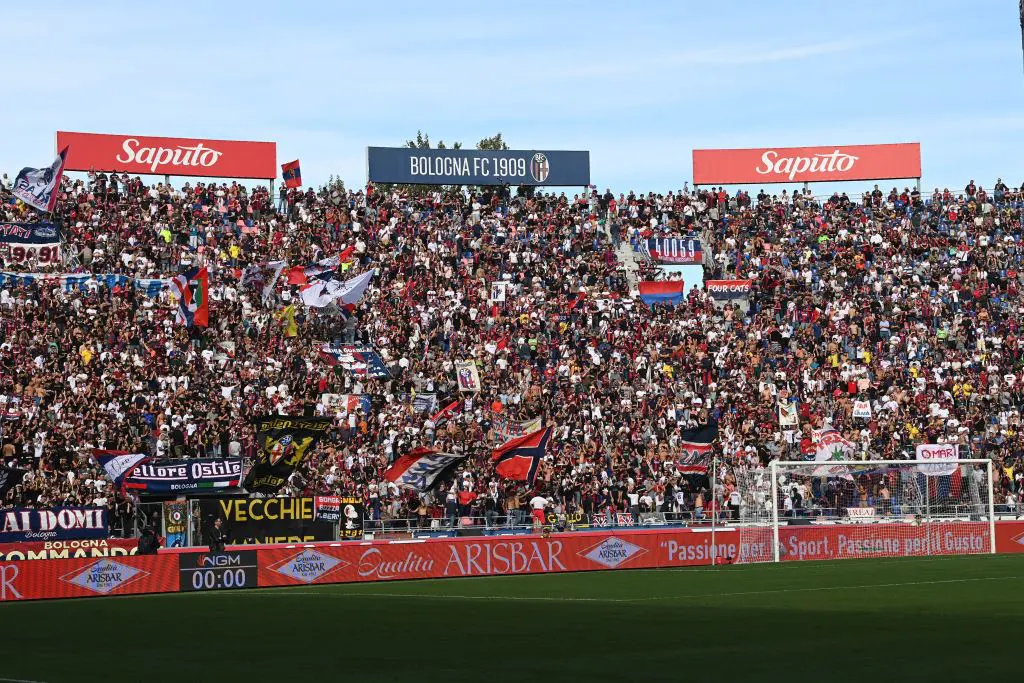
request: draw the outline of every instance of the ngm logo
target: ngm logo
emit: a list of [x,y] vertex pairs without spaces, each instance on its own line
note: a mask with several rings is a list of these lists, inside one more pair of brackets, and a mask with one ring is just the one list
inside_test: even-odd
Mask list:
[[198,568],[215,567],[230,567],[241,566],[241,556],[236,554],[213,554],[209,555],[203,554],[196,557],[196,565]]

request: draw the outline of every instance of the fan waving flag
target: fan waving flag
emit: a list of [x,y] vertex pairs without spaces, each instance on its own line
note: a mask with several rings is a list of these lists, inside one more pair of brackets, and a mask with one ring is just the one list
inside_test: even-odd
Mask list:
[[148,455],[123,451],[104,450],[96,449],[92,454],[97,463],[102,466],[117,488],[123,491],[125,487],[125,479],[140,465],[151,460]]
[[324,307],[337,300],[344,305],[356,304],[363,296],[375,271],[371,270],[345,281],[336,281],[330,273],[326,273],[318,278],[314,284],[310,284],[301,291],[301,297],[305,305],[309,307]]
[[398,458],[384,473],[384,478],[388,481],[393,482],[400,487],[407,488],[419,492],[428,491],[459,465],[466,456],[448,453],[439,452],[429,448],[420,447],[412,450],[408,453]]
[[8,492],[16,486],[20,484],[28,471],[26,470],[0,465],[0,502],[2,502]]
[[650,306],[656,303],[679,304],[684,300],[684,280],[675,280],[671,281],[646,281],[637,283],[641,300],[646,304]]
[[22,169],[16,177],[12,192],[15,197],[31,207],[44,212],[52,212],[58,195],[58,190],[65,165],[68,150],[66,146],[49,167],[39,169],[26,167]]
[[208,284],[209,280],[207,267],[196,269],[191,269],[169,280],[170,292],[178,301],[177,311],[175,321],[188,327],[195,325],[207,328],[209,317]]
[[300,165],[299,160],[295,160],[281,165],[283,181],[286,188],[297,188],[302,186]]
[[534,483],[540,461],[544,456],[551,434],[551,428],[549,427],[509,441],[493,451],[492,460],[495,464],[495,470],[501,476],[507,479]]
[[681,455],[677,464],[677,471],[684,473],[693,473],[706,474],[712,455],[712,445],[718,435],[718,422],[712,419],[709,423],[692,429],[684,430],[680,436]]

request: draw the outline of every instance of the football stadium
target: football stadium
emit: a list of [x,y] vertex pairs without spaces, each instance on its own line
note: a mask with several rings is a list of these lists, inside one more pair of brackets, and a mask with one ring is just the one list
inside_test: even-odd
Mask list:
[[[384,19],[372,8],[323,3],[311,15],[261,3],[194,7],[192,19],[210,35],[180,36],[169,7],[85,7],[63,1],[5,11],[12,54],[33,54],[33,64],[11,61],[0,184],[0,682],[290,680],[301,677],[350,681],[679,681],[697,677],[747,681],[998,681],[1020,673],[1015,651],[1002,648],[1024,624],[1024,298],[1024,185],[1013,186],[1022,159],[1024,2],[824,5],[735,1],[729,8],[642,2],[627,12],[613,4],[427,8],[399,1]],[[235,70],[239,53],[259,67]]]

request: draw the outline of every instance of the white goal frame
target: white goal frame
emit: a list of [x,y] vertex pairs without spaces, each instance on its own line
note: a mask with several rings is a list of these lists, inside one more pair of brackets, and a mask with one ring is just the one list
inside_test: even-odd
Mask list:
[[[771,483],[771,518],[773,545],[773,561],[777,563],[781,561],[780,554],[779,477],[780,472],[805,469],[825,465],[830,466],[847,466],[861,468],[875,466],[892,466],[907,467],[923,464],[916,460],[868,460],[786,461],[772,460],[769,466]],[[941,462],[944,464],[971,465],[983,464],[986,466],[986,479],[988,491],[987,520],[989,527],[990,546],[989,553],[996,554],[995,518],[993,480],[993,464],[991,459],[955,459]],[[926,522],[932,519],[945,519],[942,517],[930,517]]]

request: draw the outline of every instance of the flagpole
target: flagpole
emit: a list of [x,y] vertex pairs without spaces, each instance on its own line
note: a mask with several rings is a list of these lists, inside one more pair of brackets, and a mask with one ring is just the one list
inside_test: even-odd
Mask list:
[[713,466],[711,480],[712,524],[712,548],[711,555],[713,567],[717,566],[716,525],[716,520],[718,508],[716,480],[717,476],[717,452],[713,456]]

